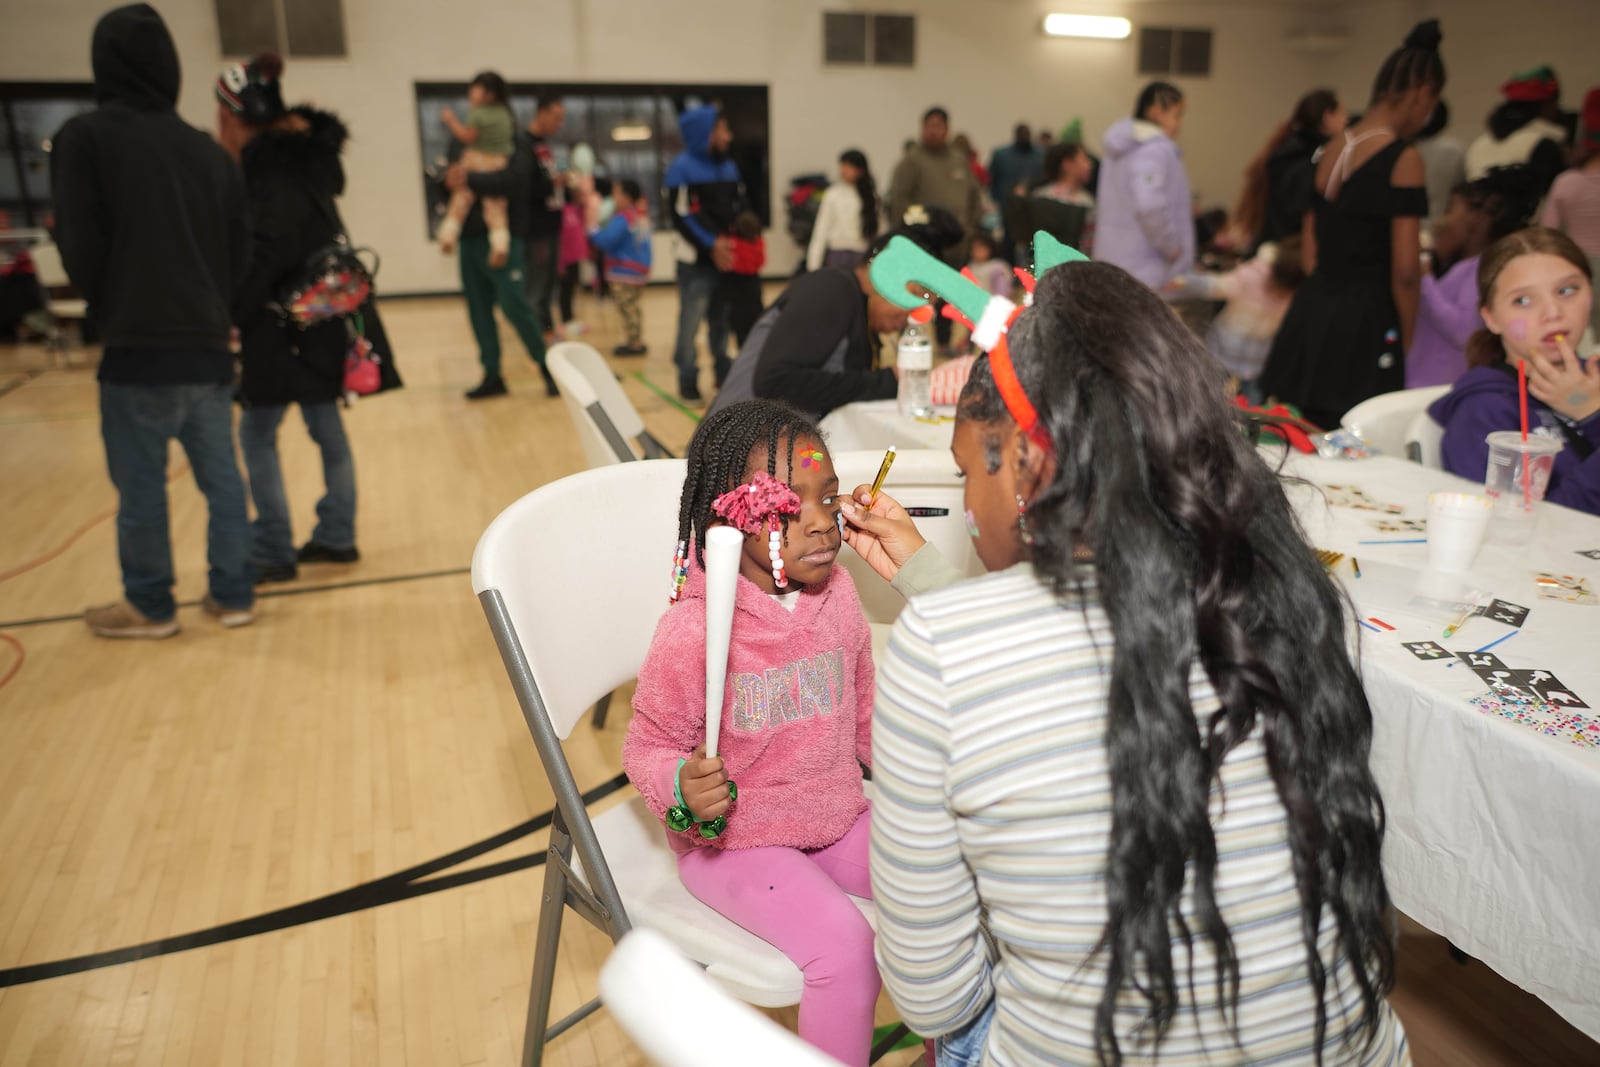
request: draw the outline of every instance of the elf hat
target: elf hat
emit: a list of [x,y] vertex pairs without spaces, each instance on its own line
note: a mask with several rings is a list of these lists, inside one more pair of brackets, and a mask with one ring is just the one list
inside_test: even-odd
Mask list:
[[1558,98],[1560,89],[1558,80],[1552,68],[1547,65],[1542,65],[1515,74],[1500,87],[1506,101],[1540,103]]

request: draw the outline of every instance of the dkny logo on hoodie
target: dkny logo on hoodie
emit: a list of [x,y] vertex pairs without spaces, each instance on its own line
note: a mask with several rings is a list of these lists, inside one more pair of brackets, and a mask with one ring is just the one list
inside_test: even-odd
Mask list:
[[839,648],[801,659],[782,667],[770,668],[761,674],[745,673],[732,675],[729,680],[734,696],[731,724],[737,729],[752,732],[819,715],[833,715],[844,698],[844,650]]

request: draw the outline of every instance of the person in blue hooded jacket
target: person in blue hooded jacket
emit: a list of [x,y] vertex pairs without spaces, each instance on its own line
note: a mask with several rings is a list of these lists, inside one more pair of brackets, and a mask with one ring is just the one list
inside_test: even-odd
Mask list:
[[729,236],[734,219],[747,208],[744,188],[737,165],[727,154],[733,138],[727,118],[714,105],[689,109],[678,118],[685,147],[668,165],[664,185],[665,211],[678,235],[679,321],[674,355],[680,397],[690,402],[703,400],[698,385],[697,333],[706,319],[716,385],[720,388],[732,363],[728,350],[730,325],[726,304],[712,309],[713,297],[733,258]]

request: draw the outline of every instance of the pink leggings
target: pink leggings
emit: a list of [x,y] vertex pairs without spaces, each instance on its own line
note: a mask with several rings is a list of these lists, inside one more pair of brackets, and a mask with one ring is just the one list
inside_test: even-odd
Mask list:
[[871,898],[868,861],[870,809],[862,813],[845,836],[832,845],[811,852],[782,846],[732,850],[699,848],[678,857],[681,880],[695,897],[782,951],[804,974],[804,988],[799,1007],[799,1036],[807,1042],[844,1063],[866,1067],[869,1061],[875,1007],[881,984],[874,957],[872,928],[846,894]]

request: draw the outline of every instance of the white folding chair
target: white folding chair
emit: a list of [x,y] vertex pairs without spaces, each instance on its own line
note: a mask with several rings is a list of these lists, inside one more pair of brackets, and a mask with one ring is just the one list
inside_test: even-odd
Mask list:
[[87,301],[80,298],[59,296],[62,291],[73,291],[58,248],[52,241],[46,240],[27,249],[44,296],[52,327],[48,340],[49,347],[56,352],[58,361],[64,361],[71,336],[74,343],[81,343],[82,329],[87,317]]
[[[635,923],[659,930],[733,995],[766,1008],[797,1004],[802,990],[802,972],[779,951],[695,899],[682,884],[660,823],[637,796],[591,820],[561,746],[586,708],[636,675],[667,601],[678,504],[685,467],[682,460],[655,460],[598,467],[543,486],[512,504],[493,521],[478,542],[472,565],[473,586],[486,615],[557,802],[551,828],[522,1063],[539,1064],[545,1044],[596,1009],[594,1000],[547,1029],[561,924],[567,906],[616,941]],[[872,920],[872,906],[863,900],[861,910]]]
[[[645,429],[642,419],[625,394],[611,369],[599,352],[586,343],[562,342],[552,347],[546,355],[546,365],[560,388],[590,468],[642,458],[671,458],[671,453]],[[636,442],[639,449],[637,455],[631,442]]]
[[1433,469],[1443,469],[1442,450],[1443,427],[1433,420],[1427,411],[1423,410],[1414,417],[1405,433],[1405,447],[1407,459]]
[[1406,434],[1417,414],[1449,390],[1448,385],[1397,391],[1369,398],[1347,412],[1342,421],[1343,427],[1359,434],[1369,447],[1383,454],[1398,457],[1405,456]]
[[[653,1064],[663,1067],[702,1067],[707,1063],[760,1064],[764,1067],[837,1067],[837,1062],[726,992],[684,956],[663,936],[650,929],[634,929],[619,941],[601,969],[599,983],[601,998],[617,1022]],[[706,1019],[715,1020],[715,1026],[706,1026]]]

